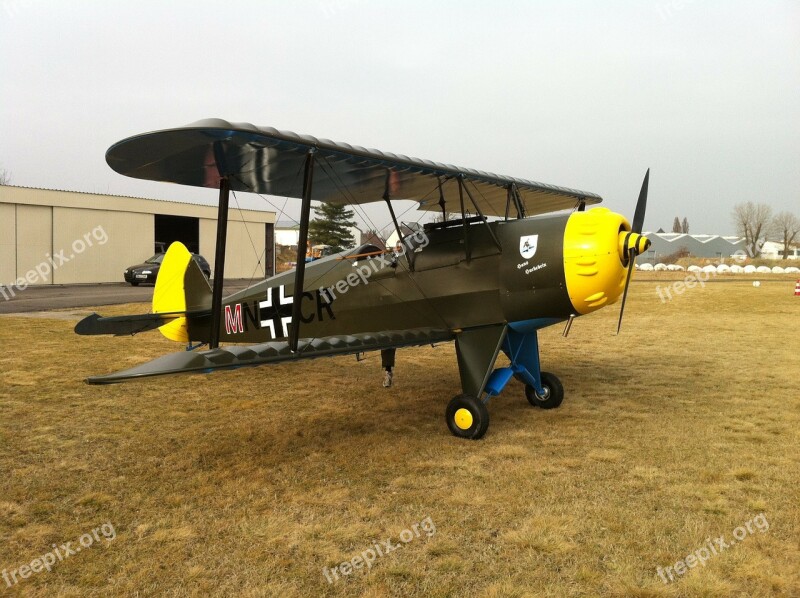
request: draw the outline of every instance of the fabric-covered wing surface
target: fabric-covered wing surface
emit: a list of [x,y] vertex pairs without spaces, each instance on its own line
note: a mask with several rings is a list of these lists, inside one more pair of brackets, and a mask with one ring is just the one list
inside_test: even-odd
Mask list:
[[[592,205],[603,200],[596,194],[398,155],[266,127],[260,128],[248,123],[232,123],[217,119],[201,120],[185,127],[136,135],[115,144],[107,151],[106,160],[116,172],[136,178],[218,189],[220,177],[228,177],[231,189],[285,197],[301,197],[303,168],[307,152],[315,148],[316,163],[313,187],[313,200],[342,204],[361,204],[390,198],[420,201],[420,209],[440,211],[439,190],[441,184],[448,212],[460,212],[456,179],[461,176],[481,211],[488,216],[501,216],[505,214],[508,189],[513,183],[517,188],[528,215],[573,208],[580,200]],[[472,206],[465,193],[465,206]]]
[[286,341],[274,341],[250,346],[234,345],[202,351],[185,351],[168,354],[149,362],[115,373],[87,378],[89,384],[109,384],[140,378],[171,374],[192,373],[206,373],[216,370],[232,369],[305,359],[351,354],[382,349],[415,346],[451,341],[455,335],[449,330],[413,329],[411,330],[387,331],[300,340],[297,353],[292,353]]

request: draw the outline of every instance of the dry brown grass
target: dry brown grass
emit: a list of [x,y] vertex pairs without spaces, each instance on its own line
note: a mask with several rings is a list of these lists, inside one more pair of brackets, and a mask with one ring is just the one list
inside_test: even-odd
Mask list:
[[[623,336],[613,337],[616,308],[579,320],[566,341],[555,328],[542,333],[543,362],[562,378],[568,396],[559,410],[531,409],[515,382],[490,405],[491,427],[482,442],[452,438],[443,421],[444,406],[459,386],[452,346],[400,351],[395,388],[382,390],[377,357],[358,363],[353,357],[102,387],[85,386],[84,376],[124,368],[177,347],[155,334],[123,339],[75,337],[65,319],[5,317],[0,320],[0,568],[14,569],[108,521],[118,535],[25,580],[9,591],[32,595],[459,596],[800,596],[800,452],[800,299],[792,297],[793,280],[753,286],[748,283],[711,284],[661,304],[650,281],[633,284]],[[393,537],[428,515],[436,525],[436,535],[422,537],[330,586],[321,571],[361,552],[377,540]],[[655,568],[667,566],[763,512],[771,525],[665,586]]]

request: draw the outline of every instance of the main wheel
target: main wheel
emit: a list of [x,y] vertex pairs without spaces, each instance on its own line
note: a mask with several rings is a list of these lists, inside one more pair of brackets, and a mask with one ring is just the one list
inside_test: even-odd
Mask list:
[[531,386],[526,384],[525,391],[527,399],[531,405],[540,407],[544,409],[550,409],[558,407],[562,403],[564,396],[563,386],[560,381],[554,374],[547,372],[541,372],[541,382],[544,392],[543,396],[538,395],[535,389]]
[[135,286],[134,287],[139,285],[139,282],[137,281],[132,281],[130,282],[131,286]]
[[463,394],[455,397],[449,402],[446,411],[446,419],[448,427],[453,434],[458,437],[476,440],[482,438],[488,429],[489,421],[489,414],[486,405],[478,399],[468,395]]

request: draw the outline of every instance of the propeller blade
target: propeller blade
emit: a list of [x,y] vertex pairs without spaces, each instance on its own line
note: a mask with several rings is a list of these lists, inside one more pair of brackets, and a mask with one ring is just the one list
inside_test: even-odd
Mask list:
[[635,249],[631,248],[629,251],[629,261],[626,280],[623,293],[617,330],[616,334],[619,335],[621,328],[622,321],[626,302],[629,285],[631,278],[632,272],[635,266]]
[[[632,226],[632,233],[641,234],[644,222],[649,184],[649,177],[650,169],[648,168],[644,178],[635,210]],[[621,305],[617,330],[616,334],[619,335],[620,331],[630,282],[632,273],[635,267],[635,261],[638,250],[634,247],[627,248],[628,254],[628,267]],[[627,240],[630,236],[626,237],[626,245]]]
[[635,210],[632,226],[632,232],[641,234],[645,217],[649,180],[649,174],[650,170],[649,167],[644,178]]

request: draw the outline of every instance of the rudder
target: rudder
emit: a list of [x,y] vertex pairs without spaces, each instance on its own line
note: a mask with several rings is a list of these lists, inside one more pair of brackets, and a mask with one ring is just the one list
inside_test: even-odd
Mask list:
[[[207,310],[211,308],[212,289],[208,281],[186,247],[181,242],[172,242],[163,259],[156,280],[153,298],[153,313],[187,312]],[[181,342],[189,342],[190,338],[186,316],[182,316],[158,328],[167,339]]]

